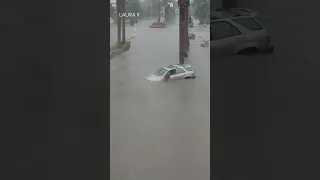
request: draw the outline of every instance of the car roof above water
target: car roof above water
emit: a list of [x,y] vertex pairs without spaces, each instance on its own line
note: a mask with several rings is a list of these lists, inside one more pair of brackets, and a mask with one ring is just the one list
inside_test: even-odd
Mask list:
[[187,64],[177,64],[175,65],[171,65],[164,67],[165,69],[170,70],[177,68],[191,67],[191,65]]

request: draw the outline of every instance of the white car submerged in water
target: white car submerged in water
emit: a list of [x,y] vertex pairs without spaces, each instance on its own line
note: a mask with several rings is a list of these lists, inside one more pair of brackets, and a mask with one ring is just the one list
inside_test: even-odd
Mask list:
[[196,77],[194,72],[191,68],[191,65],[185,64],[178,64],[176,65],[172,65],[165,67],[161,68],[154,73],[145,78],[150,81],[162,81],[168,80],[187,79],[192,79]]

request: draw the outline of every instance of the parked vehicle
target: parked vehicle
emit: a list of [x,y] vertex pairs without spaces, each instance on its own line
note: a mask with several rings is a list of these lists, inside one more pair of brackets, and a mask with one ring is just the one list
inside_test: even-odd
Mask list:
[[229,10],[231,9],[214,9],[216,10],[212,10],[210,13],[210,22],[214,20],[226,18],[230,17],[234,17],[241,16],[241,14],[235,11]]
[[219,12],[222,18],[218,18],[211,20],[210,25],[210,50],[216,54],[223,54],[228,53],[243,54],[261,52],[273,52],[274,48],[270,41],[270,35],[262,25],[252,16],[244,16],[234,13],[230,10],[227,15],[225,11]]
[[243,16],[255,16],[253,17],[257,16],[258,13],[250,9],[246,8],[231,8],[230,10],[235,12]]
[[176,65],[172,65],[165,67],[161,68],[154,73],[145,78],[150,81],[165,81],[169,80],[188,79],[192,79],[196,77],[194,72],[191,68],[191,65],[185,64],[178,64]]

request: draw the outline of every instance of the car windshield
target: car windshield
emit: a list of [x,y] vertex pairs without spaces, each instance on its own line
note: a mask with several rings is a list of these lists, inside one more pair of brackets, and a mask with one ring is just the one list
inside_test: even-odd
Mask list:
[[159,76],[160,76],[160,77],[164,75],[168,70],[167,70],[163,68],[160,69],[154,73],[154,75]]
[[190,67],[186,67],[185,65],[184,69],[188,71],[193,71]]

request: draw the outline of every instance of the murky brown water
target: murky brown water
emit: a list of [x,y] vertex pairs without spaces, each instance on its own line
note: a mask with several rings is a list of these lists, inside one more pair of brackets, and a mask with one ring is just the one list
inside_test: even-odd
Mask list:
[[148,180],[153,179],[165,180],[190,179],[209,180],[210,176],[210,97],[209,60],[210,54],[208,49],[200,48],[200,43],[193,42],[187,63],[194,65],[197,78],[190,80],[184,80],[166,83],[162,82],[156,83],[143,79],[161,67],[178,62],[178,31],[171,32],[167,30],[162,32],[144,31],[140,35],[138,26],[137,36],[132,42],[132,48],[127,52],[115,58],[111,62],[111,155],[111,180],[119,179],[123,180],[130,179]]

